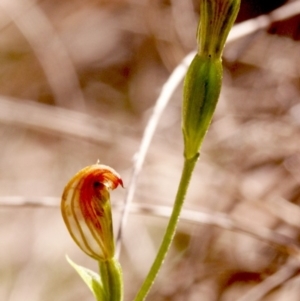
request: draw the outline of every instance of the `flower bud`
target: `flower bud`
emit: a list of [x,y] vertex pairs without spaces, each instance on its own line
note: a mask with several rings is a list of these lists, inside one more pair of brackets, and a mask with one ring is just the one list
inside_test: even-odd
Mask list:
[[78,172],[69,182],[66,186],[62,195],[61,208],[62,216],[70,234],[76,243],[86,254],[99,261],[105,261],[114,257],[114,243],[112,221],[110,198],[110,190],[116,188],[119,184],[123,186],[122,180],[116,171],[105,165],[96,164],[87,167]]
[[199,148],[208,129],[219,97],[222,81],[222,66],[221,57],[227,36],[233,24],[239,10],[240,0],[200,0],[200,9],[201,13],[197,36],[198,44],[198,52],[189,67],[184,82],[182,125],[184,140],[184,154],[186,159],[190,159],[198,155]]
[[218,99],[221,87],[222,77],[222,62],[218,59],[206,58],[197,54],[196,55],[188,70],[184,83],[184,89],[182,123],[182,127],[185,147],[184,154],[187,159],[194,157],[197,153],[210,124]]

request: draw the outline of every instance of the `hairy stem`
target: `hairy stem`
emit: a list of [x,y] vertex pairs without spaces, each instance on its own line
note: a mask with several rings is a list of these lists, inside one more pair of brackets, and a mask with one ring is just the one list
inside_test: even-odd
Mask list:
[[198,160],[199,154],[196,154],[194,157],[185,159],[184,165],[176,197],[175,202],[171,216],[159,250],[150,270],[144,282],[136,296],[134,301],[141,301],[145,299],[162,265],[170,246],[176,231],[177,226],[180,214],[193,171]]
[[[122,301],[123,299],[123,286],[122,271],[119,262],[114,258],[108,260],[103,262],[99,260],[99,269],[103,285],[104,290],[106,297],[105,301]],[[105,300],[100,300],[103,301]]]

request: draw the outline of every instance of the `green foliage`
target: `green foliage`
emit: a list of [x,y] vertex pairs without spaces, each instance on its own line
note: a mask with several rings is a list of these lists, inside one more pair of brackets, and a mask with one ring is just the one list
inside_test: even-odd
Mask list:
[[66,257],[66,258],[68,262],[76,271],[90,289],[94,296],[97,301],[106,301],[105,297],[106,297],[102,282],[99,275],[96,273],[90,270],[75,263],[67,256]]
[[75,263],[67,256],[67,260],[71,266],[75,269],[91,291],[97,301],[123,301],[123,285],[122,272],[121,267],[119,263],[116,259],[112,259],[105,261],[99,261],[99,267],[100,275],[90,270]]

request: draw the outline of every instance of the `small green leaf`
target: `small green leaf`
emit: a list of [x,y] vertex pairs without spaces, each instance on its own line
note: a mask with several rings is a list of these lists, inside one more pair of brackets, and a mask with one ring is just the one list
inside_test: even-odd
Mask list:
[[75,263],[67,256],[66,257],[66,258],[68,262],[77,272],[92,292],[97,301],[105,301],[105,294],[101,280],[99,275],[96,273],[90,270]]

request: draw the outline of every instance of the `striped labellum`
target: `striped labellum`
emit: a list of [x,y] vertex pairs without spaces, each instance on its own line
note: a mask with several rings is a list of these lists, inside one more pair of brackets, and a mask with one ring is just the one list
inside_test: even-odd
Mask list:
[[108,166],[99,164],[95,164],[87,167],[79,171],[69,182],[66,186],[62,195],[61,208],[62,216],[70,234],[76,243],[86,254],[99,261],[105,261],[114,257],[114,244],[111,209],[110,196],[110,190],[116,189],[119,185],[123,186],[122,180],[117,172]]

